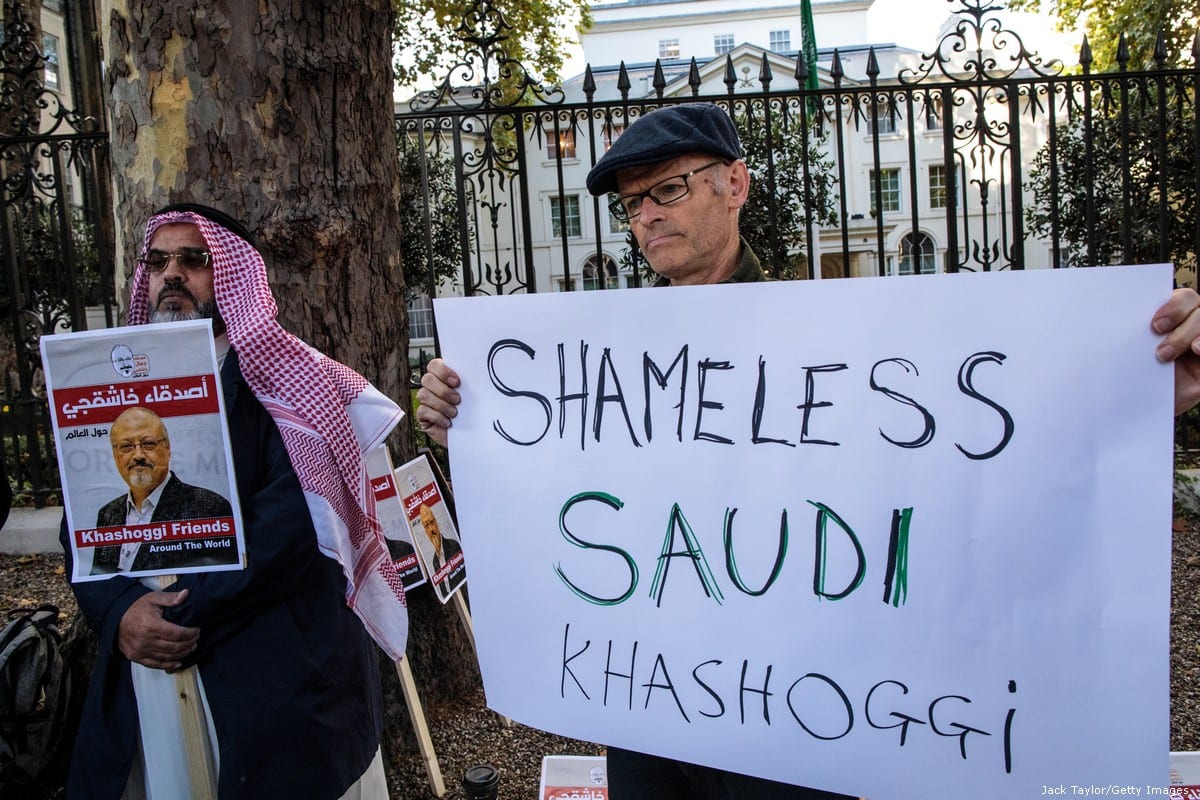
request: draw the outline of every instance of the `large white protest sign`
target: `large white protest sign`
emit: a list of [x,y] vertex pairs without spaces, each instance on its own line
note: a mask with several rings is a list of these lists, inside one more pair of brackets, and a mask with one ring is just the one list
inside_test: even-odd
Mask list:
[[464,549],[473,566],[471,607],[489,706],[519,721],[569,736],[881,800],[918,797],[1033,798],[1050,786],[1160,785],[1168,767],[1168,638],[1172,369],[1155,361],[1150,318],[1171,290],[1169,266],[701,287],[436,301],[443,355],[462,377],[463,404],[449,435]]

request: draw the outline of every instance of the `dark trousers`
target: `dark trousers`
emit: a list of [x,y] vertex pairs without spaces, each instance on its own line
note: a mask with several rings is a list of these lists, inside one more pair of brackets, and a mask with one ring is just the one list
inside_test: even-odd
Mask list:
[[609,747],[607,753],[607,768],[610,800],[741,800],[857,800],[848,796],[800,787],[626,750]]

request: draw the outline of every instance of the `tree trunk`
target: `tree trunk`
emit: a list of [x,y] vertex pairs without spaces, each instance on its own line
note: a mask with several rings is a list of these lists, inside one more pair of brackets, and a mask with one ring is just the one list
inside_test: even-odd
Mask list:
[[[169,202],[198,202],[217,207],[243,221],[258,239],[279,306],[281,324],[317,348],[356,369],[408,411],[410,403],[407,324],[400,247],[398,157],[393,133],[390,0],[337,3],[222,0],[168,0],[152,3],[112,0],[104,13],[116,211],[125,275],[130,274],[145,222],[153,210]],[[478,678],[472,652],[452,610],[420,596],[411,598],[411,665],[428,704],[447,699]],[[398,464],[416,454],[411,425],[406,419],[393,447]],[[394,680],[392,665],[384,664],[383,673]]]
[[406,319],[399,251],[398,165],[393,141],[388,0],[347,3],[247,3],[234,0],[169,0],[153,3],[113,0],[107,20],[113,166],[117,176],[115,216],[124,231],[127,274],[147,216],[164,203],[192,201],[213,205],[242,220],[256,234],[269,271],[284,326],[319,349],[357,369],[393,398],[407,397]]

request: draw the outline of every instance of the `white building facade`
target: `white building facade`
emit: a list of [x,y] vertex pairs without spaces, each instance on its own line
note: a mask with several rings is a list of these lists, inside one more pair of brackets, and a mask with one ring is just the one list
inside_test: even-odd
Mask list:
[[[1014,218],[1029,201],[1020,188],[1030,160],[1045,143],[1056,116],[1052,110],[1029,114],[1029,104],[1038,105],[1036,89],[1016,91],[1014,81],[1049,76],[1060,68],[1022,50],[1004,53],[957,8],[942,6],[947,17],[921,50],[868,38],[889,20],[872,10],[878,0],[830,0],[812,3],[821,99],[803,101],[796,71],[804,33],[799,3],[773,0],[626,0],[592,5],[593,25],[581,37],[589,68],[508,124],[522,133],[523,167],[498,194],[493,168],[473,173],[469,164],[486,162],[497,137],[482,136],[495,117],[479,115],[450,156],[463,164],[463,182],[471,209],[471,278],[439,287],[437,293],[587,290],[644,285],[631,260],[627,229],[609,215],[606,198],[592,198],[585,189],[585,174],[631,120],[661,104],[698,99],[716,101],[738,113],[761,114],[770,105],[777,117],[790,117],[789,135],[808,135],[836,170],[834,222],[815,229],[793,249],[821,267],[802,276],[820,278],[1051,266],[1054,257],[1047,243],[1029,239],[1014,228]],[[1001,13],[998,26],[1005,30],[1034,25],[1037,42],[1055,44],[1042,18]],[[972,72],[969,59],[996,56],[999,68]],[[418,325],[427,301],[418,299],[413,308]],[[807,129],[796,125],[808,103]],[[964,43],[963,53],[952,53],[951,40]],[[819,127],[812,122],[817,108],[826,117]],[[414,340],[415,348],[433,346],[428,338]],[[954,33],[960,21],[968,27],[964,35]]]

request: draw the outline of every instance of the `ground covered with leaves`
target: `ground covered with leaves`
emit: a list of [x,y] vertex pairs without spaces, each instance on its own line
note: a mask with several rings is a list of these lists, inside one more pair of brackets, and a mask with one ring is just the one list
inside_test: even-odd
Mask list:
[[[489,762],[501,772],[500,797],[532,798],[537,796],[542,756],[553,754],[596,754],[604,751],[596,745],[567,739],[508,722],[486,708],[481,687],[452,706],[425,709],[434,751],[445,783],[445,799],[465,798],[460,782],[465,768]],[[62,556],[52,555],[0,555],[0,610],[51,603],[60,608],[63,629],[75,617],[77,608],[64,575]],[[434,797],[424,759],[418,751],[400,752],[384,743],[392,800],[417,800]],[[394,723],[410,725],[404,708],[389,709],[389,714],[405,716]]]
[[[485,707],[481,689],[450,706],[426,709],[434,749],[445,783],[447,799],[465,797],[459,781],[466,767],[489,762],[501,771],[500,797],[536,798],[542,756],[550,754],[593,754],[603,752],[597,745],[565,739],[504,721]],[[1200,515],[1180,512],[1173,524],[1171,631],[1171,719],[1170,746],[1172,750],[1200,750]],[[51,555],[17,556],[0,554],[0,609],[49,603],[59,606],[65,623],[75,616],[76,607],[63,575],[63,558]],[[392,800],[411,800],[434,797],[422,756],[416,752],[396,752],[385,743]]]

